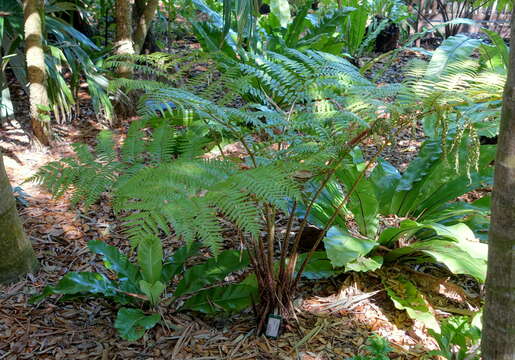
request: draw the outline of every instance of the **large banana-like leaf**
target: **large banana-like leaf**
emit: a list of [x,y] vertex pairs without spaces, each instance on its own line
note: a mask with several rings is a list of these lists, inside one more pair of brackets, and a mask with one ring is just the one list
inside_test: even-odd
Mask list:
[[183,270],[186,262],[191,256],[195,255],[199,251],[200,247],[199,243],[195,242],[188,246],[184,246],[176,250],[171,257],[167,260],[163,266],[162,272],[162,276],[161,281],[167,283],[170,281]]
[[441,161],[442,148],[440,140],[427,140],[422,146],[417,157],[411,161],[408,167],[400,179],[395,190],[395,193],[391,203],[390,214],[396,214],[400,216],[406,216],[414,206],[418,198],[418,195],[425,183],[430,180],[427,176],[435,165]]
[[[374,186],[368,179],[364,177],[360,179],[361,174],[364,169],[365,163],[362,157],[361,152],[357,150],[352,153],[352,164],[346,164],[340,169],[335,174],[336,179],[344,185],[346,191],[350,191],[354,189],[350,196],[348,204],[346,204],[347,209],[353,213],[355,221],[358,225],[360,233],[366,237],[373,239],[376,235],[379,223],[378,215],[379,207]],[[334,207],[340,204],[333,204]]]
[[[324,251],[317,251],[313,253],[302,274],[302,276],[308,279],[313,280],[329,278],[343,272],[343,270],[334,268],[327,256],[327,253]],[[297,261],[295,270],[298,271],[301,265],[305,259],[308,254],[304,253],[299,255]]]
[[[492,163],[495,158],[496,151],[495,146],[487,145],[480,146],[480,157],[478,163],[478,169],[467,169],[466,165],[461,169],[456,170],[451,161],[441,161],[436,164],[428,175],[428,181],[424,183],[424,187],[420,190],[416,205],[412,213],[420,219],[426,219],[432,215],[438,215],[438,209],[443,205],[473,190],[486,186],[491,186],[493,182],[493,168]],[[459,163],[462,164],[467,164],[467,157],[470,156],[470,147],[466,141],[459,147],[460,157]]]
[[401,178],[401,175],[397,169],[391,164],[383,159],[379,159],[377,165],[371,173],[369,178],[373,185],[376,197],[379,204],[379,212],[384,215],[389,215],[391,212],[391,203],[396,189]]

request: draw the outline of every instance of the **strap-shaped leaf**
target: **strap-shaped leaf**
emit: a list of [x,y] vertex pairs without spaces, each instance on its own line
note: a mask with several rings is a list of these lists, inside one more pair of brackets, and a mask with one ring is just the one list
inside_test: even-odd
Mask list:
[[103,274],[92,272],[69,272],[58,282],[56,286],[47,286],[40,295],[35,296],[30,299],[30,303],[35,303],[40,301],[46,297],[54,294],[65,295],[75,295],[79,294],[83,295],[94,294],[101,294],[106,297],[115,296],[117,293],[117,289],[114,282],[108,279]]
[[163,266],[161,280],[162,282],[167,283],[170,281],[183,270],[185,262],[189,259],[188,258],[198,253],[200,246],[197,242],[193,242],[192,244],[184,246],[176,250],[172,256],[167,260]]
[[158,314],[147,315],[138,309],[130,308],[120,308],[115,321],[115,327],[118,331],[119,335],[126,340],[133,341],[137,340],[143,336],[146,330],[153,328],[157,324],[160,319],[160,315]]
[[255,276],[248,276],[242,283],[221,287],[217,287],[201,291],[186,301],[182,308],[197,311],[208,314],[216,313],[221,311],[230,312],[236,312],[241,311],[249,307],[253,301],[257,301],[258,297],[258,290]]
[[474,39],[462,34],[449,37],[442,43],[434,53],[427,68],[425,76],[428,77],[439,77],[445,70],[448,65],[457,61],[467,59],[472,53],[482,42],[480,39]]
[[[397,309],[406,311],[411,318],[418,320],[425,324],[429,328],[438,331],[440,330],[439,324],[428,305],[423,296],[418,290],[413,283],[403,277],[399,277],[394,280],[382,281],[385,285],[387,292]],[[389,286],[390,284],[395,286]]]
[[162,247],[161,240],[156,237],[149,237],[141,241],[138,250],[138,262],[141,268],[141,273],[144,280],[150,283],[153,283],[160,280],[162,271],[163,252]]
[[465,274],[473,276],[480,281],[484,282],[486,277],[486,261],[473,257],[464,246],[452,241],[440,240],[429,240],[417,242],[405,247],[391,251],[385,257],[385,261],[390,262],[402,256],[408,255],[417,252],[421,252],[428,255],[436,261],[447,266],[450,271],[456,274]]
[[158,281],[152,284],[151,284],[144,280],[140,280],[139,283],[140,288],[143,293],[150,299],[150,303],[154,305],[158,303],[161,295],[164,291],[166,287],[162,282]]
[[336,227],[332,227],[328,232],[324,240],[324,244],[326,249],[327,255],[334,267],[339,267],[344,266],[360,257],[368,254],[374,247],[378,245],[375,241],[368,239],[361,239],[353,237],[343,230],[341,230]]
[[238,251],[232,250],[228,250],[219,254],[217,258],[212,258],[201,264],[191,267],[185,272],[184,277],[180,282],[175,292],[174,296],[178,297],[190,293],[194,292],[214,283],[222,280],[229,274],[248,266],[249,262],[248,254],[245,252],[241,253]]
[[109,245],[102,241],[96,240],[92,240],[87,243],[89,248],[93,253],[102,255],[104,261],[104,265],[109,269],[117,273],[120,279],[126,278],[132,281],[136,280],[138,272],[137,268],[131,263],[129,261],[125,255],[119,251],[116,247]]

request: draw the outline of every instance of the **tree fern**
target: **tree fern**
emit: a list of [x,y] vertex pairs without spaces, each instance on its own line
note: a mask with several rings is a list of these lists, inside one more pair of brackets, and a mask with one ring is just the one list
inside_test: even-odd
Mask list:
[[[221,97],[205,98],[182,88],[176,88],[165,82],[150,80],[139,82],[123,79],[115,80],[113,87],[142,91],[137,110],[142,119],[132,123],[122,146],[118,150],[107,132],[100,134],[94,152],[84,145],[76,146],[77,158],[67,159],[48,167],[48,171],[38,175],[40,180],[62,193],[69,188],[74,187],[74,201],[84,200],[86,204],[92,203],[105,191],[111,190],[115,212],[124,217],[126,233],[135,246],[140,239],[171,232],[187,241],[200,240],[216,254],[221,247],[223,226],[220,217],[230,221],[249,239],[260,239],[263,226],[275,211],[288,212],[292,200],[301,201],[304,178],[298,174],[306,173],[313,177],[328,172],[328,166],[337,167],[344,154],[351,150],[344,144],[368,128],[381,129],[377,123],[396,120],[377,119],[377,108],[394,114],[395,107],[382,100],[397,93],[398,87],[377,88],[346,60],[322,52],[285,49],[281,54],[269,52],[264,55],[251,57],[247,63],[223,63],[221,68],[227,70],[219,78],[219,88],[231,89],[246,101],[240,108],[229,107]],[[219,158],[208,160],[201,157],[209,147],[220,143],[222,139],[237,141],[244,147],[244,164],[227,161],[221,145]],[[138,67],[165,60],[158,58],[146,62],[138,58],[131,59]],[[54,179],[50,179],[49,171],[62,172]],[[191,120],[183,131],[185,114]]]

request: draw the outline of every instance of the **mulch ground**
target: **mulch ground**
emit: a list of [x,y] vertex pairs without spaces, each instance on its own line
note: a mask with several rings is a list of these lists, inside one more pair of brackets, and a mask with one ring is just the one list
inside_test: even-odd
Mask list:
[[[67,271],[104,271],[100,259],[89,252],[86,245],[88,240],[99,239],[116,246],[129,253],[129,244],[112,212],[107,198],[87,209],[69,205],[69,198],[54,199],[38,185],[22,182],[47,162],[72,154],[69,143],[80,141],[91,142],[99,128],[95,116],[86,99],[81,105],[80,123],[60,126],[62,140],[51,149],[35,149],[30,146],[30,138],[17,123],[0,128],[0,149],[3,153],[8,175],[13,186],[21,186],[26,194],[27,205],[19,208],[26,232],[33,244],[40,266],[39,270],[14,284],[0,287],[0,359],[209,359],[337,359],[341,360],[359,353],[371,333],[376,333],[387,338],[394,348],[391,359],[419,359],[436,347],[434,341],[420,324],[409,319],[405,312],[397,311],[374,277],[355,273],[345,274],[333,279],[314,282],[303,282],[296,301],[298,322],[295,326],[287,327],[277,341],[256,335],[253,314],[249,311],[226,317],[209,318],[198,314],[185,312],[178,313],[162,307],[163,321],[137,342],[127,342],[118,337],[113,326],[117,308],[115,304],[101,298],[91,298],[76,302],[61,302],[55,296],[37,305],[28,305],[28,298],[42,290],[46,285],[55,284]],[[416,132],[416,137],[407,130],[385,153],[386,158],[401,170],[415,156],[422,140],[421,132]],[[176,239],[170,238],[164,241],[168,252],[179,245]],[[27,118],[22,106],[17,119]],[[228,245],[235,240],[227,238]],[[116,129],[119,135],[124,129]],[[365,147],[363,151],[374,151]]]

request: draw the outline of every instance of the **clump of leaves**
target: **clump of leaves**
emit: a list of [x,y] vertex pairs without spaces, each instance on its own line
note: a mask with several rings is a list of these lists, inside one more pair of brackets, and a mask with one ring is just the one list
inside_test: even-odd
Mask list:
[[469,318],[465,317],[451,317],[443,321],[442,320],[440,333],[429,329],[430,334],[435,338],[439,346],[440,350],[431,351],[428,355],[433,356],[440,356],[450,360],[472,360],[479,359],[481,332],[480,328],[471,323]]
[[[360,151],[356,150],[345,159],[346,166],[337,171],[322,193],[309,217],[310,222],[323,228],[329,219],[336,217],[335,225],[328,232],[324,239],[325,248],[332,265],[337,268],[345,267],[346,271],[371,271],[422,262],[444,264],[453,274],[468,274],[481,282],[485,281],[487,245],[479,242],[475,236],[485,230],[477,218],[485,218],[489,210],[483,203],[486,199],[471,203],[453,200],[465,193],[492,183],[492,161],[495,155],[495,147],[481,146],[479,168],[470,172],[465,168],[455,169],[450,158],[456,154],[444,153],[442,141],[431,139],[424,143],[417,157],[410,164],[402,175],[388,162],[381,160],[368,177],[364,177],[355,185],[366,164]],[[430,328],[438,330],[438,324],[425,298],[408,276],[401,274],[393,276],[389,272],[382,282],[397,308],[408,312],[409,316],[423,322]],[[382,216],[393,216],[403,219],[397,226],[391,226],[381,229],[380,223]],[[455,150],[460,160],[467,155],[467,141]],[[352,188],[348,204],[338,212],[334,210]],[[353,218],[360,234],[350,232],[349,218]],[[305,209],[299,208],[299,215],[303,214]]]
[[365,347],[366,355],[357,355],[353,357],[346,359],[349,360],[388,360],[391,358],[387,355],[393,350],[390,345],[388,340],[376,334],[374,334],[368,338],[367,343]]
[[[105,268],[115,275],[109,276],[95,272],[69,272],[54,286],[47,286],[41,294],[31,298],[31,303],[38,302],[50,295],[63,295],[62,300],[69,300],[74,298],[93,295],[106,297],[123,306],[118,310],[115,326],[120,336],[132,342],[142,337],[146,330],[153,328],[162,319],[157,307],[164,301],[169,304],[180,297],[191,296],[180,308],[208,313],[240,311],[250,305],[257,289],[255,279],[249,278],[238,284],[214,288],[210,286],[224,279],[228,274],[242,269],[248,266],[248,256],[232,250],[221,252],[219,256],[186,269],[186,261],[192,256],[198,253],[200,247],[196,243],[180,248],[167,260],[163,262],[163,251],[160,238],[147,238],[139,241],[136,263],[132,263],[128,258],[116,248],[101,241],[93,240],[88,242],[89,250],[103,257]],[[166,289],[173,279],[181,274],[182,278],[172,294],[166,294]]]

